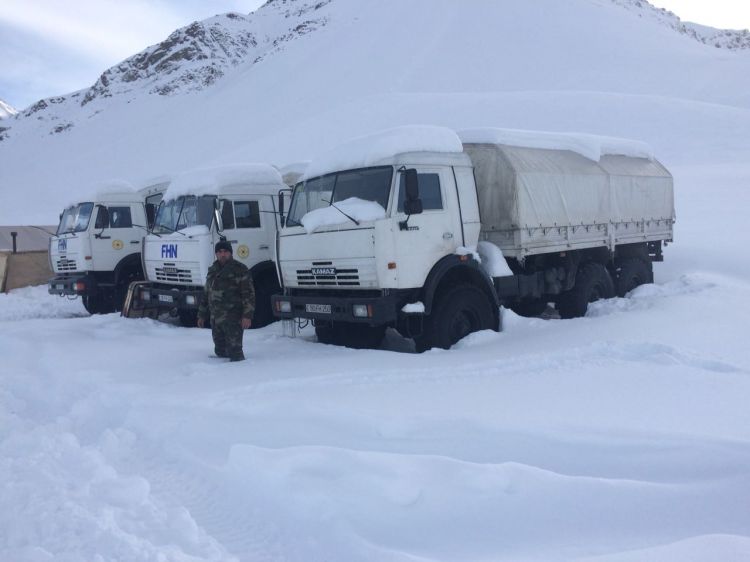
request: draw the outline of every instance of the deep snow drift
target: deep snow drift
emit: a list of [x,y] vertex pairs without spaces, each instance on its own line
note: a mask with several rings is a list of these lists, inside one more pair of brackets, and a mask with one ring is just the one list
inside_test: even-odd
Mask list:
[[749,167],[722,170],[686,167],[675,169],[680,198],[677,243],[666,248],[666,262],[655,265],[656,283],[594,306],[586,318],[571,320],[526,319],[504,311],[504,331],[475,333],[450,350],[413,354],[409,343],[390,332],[382,350],[356,351],[316,343],[310,327],[292,340],[276,325],[245,333],[246,363],[230,364],[212,358],[209,331],[111,315],[88,317],[79,302],[47,295],[43,286],[0,295],[0,504],[13,507],[0,512],[0,559],[7,560],[509,560],[569,560],[607,562],[745,561],[750,555],[750,365],[745,326],[750,309],[750,264],[740,259],[745,243],[740,235],[719,241],[714,231],[745,233],[743,213],[735,203],[750,178]]
[[[43,286],[0,296],[0,561],[154,560],[329,561],[431,561],[744,562],[750,558],[750,363],[746,326],[750,311],[747,204],[750,181],[750,53],[713,49],[605,0],[476,2],[334,0],[283,18],[307,2],[273,2],[259,21],[270,23],[269,36],[312,19],[318,22],[253,66],[240,66],[207,89],[170,97],[103,98],[51,121],[18,119],[0,146],[0,223],[52,223],[64,204],[106,178],[121,177],[138,186],[142,178],[224,163],[306,161],[346,139],[397,125],[419,123],[461,128],[489,127],[587,133],[644,140],[675,176],[675,242],[665,249],[665,263],[655,264],[655,283],[593,306],[585,319],[524,319],[504,310],[504,331],[475,333],[449,350],[414,354],[410,343],[389,332],[382,350],[358,351],[317,344],[309,326],[292,340],[276,325],[245,333],[245,363],[231,364],[212,358],[209,331],[110,315],[89,317],[79,302],[47,295]],[[75,121],[74,126],[53,135],[48,130]]]

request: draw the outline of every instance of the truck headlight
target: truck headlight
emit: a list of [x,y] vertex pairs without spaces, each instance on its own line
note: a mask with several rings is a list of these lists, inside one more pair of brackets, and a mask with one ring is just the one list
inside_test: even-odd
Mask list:
[[149,290],[142,290],[141,293],[141,299],[144,301],[149,301],[151,297],[150,292]]
[[363,318],[372,317],[372,309],[371,305],[360,304],[356,304],[352,306],[352,312],[355,317]]
[[186,304],[189,305],[195,305],[196,303],[196,301],[195,296],[191,295],[187,295],[185,299]]
[[291,313],[292,309],[291,302],[286,300],[279,300],[277,301],[276,302],[276,308],[278,312],[285,313]]

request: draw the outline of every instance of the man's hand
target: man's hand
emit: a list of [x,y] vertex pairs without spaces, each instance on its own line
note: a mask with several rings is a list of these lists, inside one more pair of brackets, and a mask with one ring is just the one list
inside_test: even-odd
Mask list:
[[202,318],[198,318],[197,321],[197,325],[199,328],[203,328],[205,323],[204,319]]
[[242,318],[241,321],[241,325],[243,329],[247,329],[250,328],[251,324],[251,319],[247,318]]

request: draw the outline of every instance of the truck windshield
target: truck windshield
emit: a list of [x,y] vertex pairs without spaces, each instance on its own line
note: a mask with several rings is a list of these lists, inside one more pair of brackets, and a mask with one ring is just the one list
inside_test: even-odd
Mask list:
[[301,218],[309,212],[352,197],[376,202],[386,209],[388,204],[393,172],[393,168],[388,166],[343,171],[310,179],[296,185],[294,191],[287,220],[287,226],[301,225]]
[[56,233],[59,234],[85,231],[88,227],[94,206],[94,203],[80,203],[80,204],[67,208],[63,213]]
[[159,207],[152,232],[159,234],[174,232],[189,227],[200,225],[204,225],[210,228],[213,216],[216,200],[215,196],[184,196],[162,202]]

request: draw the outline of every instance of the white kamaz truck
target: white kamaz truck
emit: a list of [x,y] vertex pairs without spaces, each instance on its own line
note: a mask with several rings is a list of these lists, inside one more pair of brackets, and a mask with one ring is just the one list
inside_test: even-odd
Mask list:
[[593,300],[625,294],[640,284],[653,282],[652,261],[662,261],[662,243],[672,240],[674,216],[672,177],[643,143],[585,135],[550,134],[488,129],[456,132],[438,127],[406,127],[359,139],[311,163],[294,190],[285,225],[280,233],[277,259],[284,293],[273,298],[274,312],[279,318],[312,320],[319,341],[356,347],[378,346],[388,326],[415,340],[417,350],[449,347],[472,331],[501,328],[500,304],[526,315],[540,314],[552,302],[562,318],[582,317]]
[[153,229],[145,238],[143,244],[143,265],[147,280],[133,285],[123,316],[157,316],[166,312],[178,317],[184,326],[195,326],[208,269],[215,259],[214,246],[220,239],[232,243],[234,258],[245,264],[251,271],[256,294],[256,309],[252,327],[261,327],[274,320],[270,304],[270,295],[280,290],[273,258],[279,218],[276,203],[280,190],[286,187],[277,169],[266,164],[244,164],[197,170],[183,174],[174,180],[165,194],[157,213]]
[[143,237],[153,221],[155,209],[169,182],[167,178],[152,181],[145,189],[137,190],[128,183],[119,181],[106,184],[90,199],[70,206],[63,211],[56,234],[50,238],[49,249],[50,266],[55,275],[48,283],[48,293],[70,296],[80,296],[87,311],[92,314],[113,312],[121,309],[130,283],[144,278],[141,263],[141,246]]

